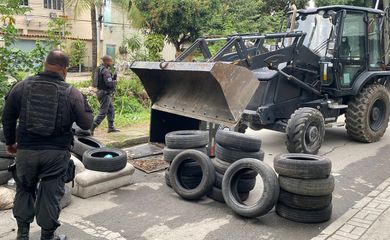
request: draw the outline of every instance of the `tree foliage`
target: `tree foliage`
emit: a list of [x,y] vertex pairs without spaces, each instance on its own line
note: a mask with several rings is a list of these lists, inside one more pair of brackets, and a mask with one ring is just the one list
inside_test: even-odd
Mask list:
[[174,44],[177,51],[181,50],[183,44],[195,40],[200,34],[206,30],[217,9],[219,9],[219,0],[151,0],[147,1],[141,0],[135,0],[134,2],[144,18],[146,27],[153,33],[160,34],[167,37],[168,41]]
[[84,58],[86,54],[86,43],[77,39],[79,40],[74,41],[71,43],[70,60],[70,66],[74,67],[75,66],[79,66],[83,65],[84,61]]

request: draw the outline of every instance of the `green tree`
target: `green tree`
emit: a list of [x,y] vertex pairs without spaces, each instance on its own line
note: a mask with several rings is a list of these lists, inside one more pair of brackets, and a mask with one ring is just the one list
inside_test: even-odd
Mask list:
[[143,25],[145,27],[153,33],[166,36],[168,41],[175,45],[176,51],[181,51],[184,43],[193,41],[201,35],[201,33],[206,31],[213,16],[219,8],[220,0],[151,0],[147,1],[141,0],[130,1],[130,9],[138,9],[145,21]]
[[70,64],[72,67],[77,66],[79,67],[79,71],[81,71],[81,66],[82,66],[84,62],[84,58],[86,54],[86,43],[77,39],[79,40],[74,41],[71,43],[70,60]]
[[48,33],[47,31],[48,39],[48,48],[51,49],[59,48],[60,49],[64,49],[65,45],[65,44],[64,40],[71,34],[69,30],[71,26],[67,21],[66,19],[59,17],[50,20],[48,24]]
[[146,48],[148,49],[148,60],[151,61],[160,61],[162,58],[161,53],[164,47],[164,36],[157,34],[148,34],[146,38],[145,43],[144,43]]

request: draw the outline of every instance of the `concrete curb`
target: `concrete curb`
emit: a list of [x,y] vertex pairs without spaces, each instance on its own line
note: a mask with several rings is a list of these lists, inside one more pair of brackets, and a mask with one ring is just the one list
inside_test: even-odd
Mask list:
[[388,210],[390,206],[390,177],[380,185],[373,191],[361,200],[343,215],[325,229],[316,237],[312,238],[312,240],[343,240],[360,239],[364,234],[386,210]]
[[110,142],[106,144],[108,147],[119,148],[124,148],[133,146],[146,143],[149,142],[149,136],[147,135],[143,136],[141,136],[133,138],[126,139],[122,141],[114,142]]

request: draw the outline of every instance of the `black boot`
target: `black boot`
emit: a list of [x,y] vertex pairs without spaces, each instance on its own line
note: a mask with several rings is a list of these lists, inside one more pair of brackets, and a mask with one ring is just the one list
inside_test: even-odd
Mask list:
[[111,133],[116,132],[120,132],[120,130],[115,128],[116,127],[112,127],[108,128],[108,131],[106,132]]
[[29,240],[29,236],[30,224],[26,223],[19,223],[18,221],[18,227],[16,240]]
[[67,237],[64,235],[57,235],[55,234],[55,230],[47,230],[41,229],[41,240],[67,240]]

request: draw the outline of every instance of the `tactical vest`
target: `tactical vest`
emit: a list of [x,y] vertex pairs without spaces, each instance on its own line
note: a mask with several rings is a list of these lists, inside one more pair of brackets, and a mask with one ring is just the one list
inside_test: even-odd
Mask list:
[[107,68],[106,67],[102,65],[98,67],[100,68],[99,72],[98,76],[99,76],[98,80],[98,84],[97,88],[100,90],[109,90],[108,86],[107,86],[102,73],[103,69]]
[[20,117],[20,125],[29,133],[44,136],[59,136],[69,131],[71,123],[69,95],[72,88],[70,85],[62,81],[45,78],[42,76],[36,76],[27,80],[24,86]]

